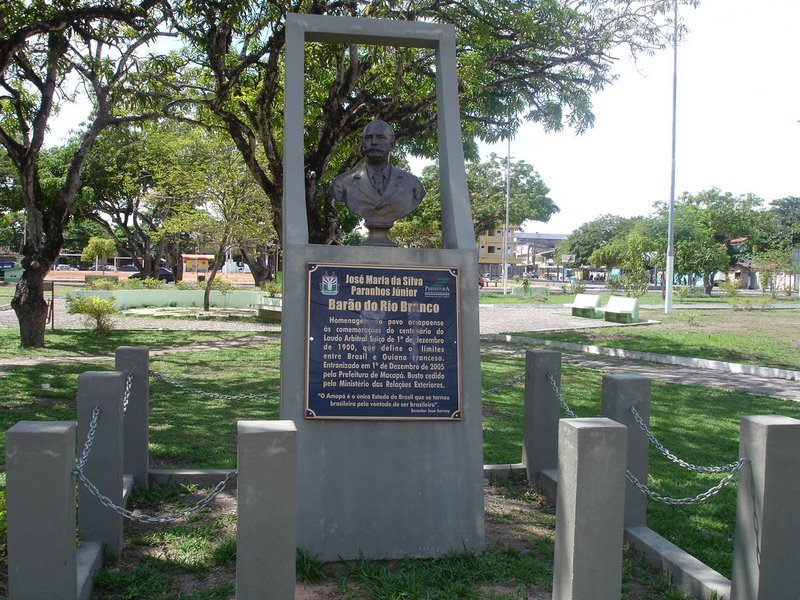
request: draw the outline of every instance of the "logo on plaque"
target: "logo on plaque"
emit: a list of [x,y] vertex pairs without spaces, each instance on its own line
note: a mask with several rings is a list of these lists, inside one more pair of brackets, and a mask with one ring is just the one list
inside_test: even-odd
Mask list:
[[321,293],[324,295],[337,295],[339,290],[338,282],[338,278],[335,273],[330,274],[326,271],[322,277],[321,284]]

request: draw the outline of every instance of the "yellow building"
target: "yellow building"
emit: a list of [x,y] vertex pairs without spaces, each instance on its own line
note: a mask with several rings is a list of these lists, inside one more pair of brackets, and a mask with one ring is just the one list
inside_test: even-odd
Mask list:
[[[505,227],[501,225],[483,232],[478,238],[478,260],[480,273],[490,273],[501,278],[504,254],[503,249]],[[517,225],[510,225],[506,242],[506,260],[510,268],[521,263],[515,252],[517,247],[516,238]],[[509,270],[509,277],[513,273]]]

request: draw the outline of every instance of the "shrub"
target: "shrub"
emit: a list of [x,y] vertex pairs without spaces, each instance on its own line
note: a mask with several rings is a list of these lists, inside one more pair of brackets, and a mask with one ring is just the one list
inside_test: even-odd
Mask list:
[[674,296],[680,301],[685,301],[696,294],[694,288],[687,286],[682,287],[673,287]]
[[[90,287],[96,284],[101,285],[105,285],[97,282],[107,281],[116,283],[119,281],[117,276],[101,275],[86,275],[84,281],[86,286],[92,289],[100,289]],[[114,289],[112,288],[104,288],[107,289]]]
[[145,287],[144,283],[141,279],[135,278],[128,278],[120,282],[120,287],[124,289],[135,290],[144,289]]
[[732,297],[736,296],[740,292],[741,286],[741,280],[733,280],[727,279],[720,282],[719,287],[724,291],[727,296]]
[[211,289],[219,291],[224,294],[228,293],[234,290],[235,286],[230,282],[226,280],[215,278],[211,284]]
[[100,276],[89,276],[86,280],[86,286],[88,289],[95,290],[108,291],[116,289],[119,287],[119,282],[116,277]]
[[165,287],[166,283],[156,278],[148,277],[141,281],[144,289],[159,289]]
[[587,285],[585,281],[576,279],[575,281],[572,281],[570,285],[571,289],[571,293],[577,294],[581,294],[586,291]]
[[181,290],[195,290],[199,289],[197,284],[193,282],[189,281],[180,280],[175,282],[176,289]]
[[95,335],[102,335],[110,332],[113,328],[113,324],[111,319],[111,315],[116,314],[117,310],[114,298],[105,299],[94,296],[69,296],[67,299],[68,313],[73,314],[82,314],[86,315],[86,326],[92,328]]
[[261,289],[265,291],[271,297],[275,297],[282,292],[282,285],[276,281],[270,281],[261,284]]
[[638,298],[646,294],[649,289],[649,284],[646,275],[643,271],[638,273],[624,273],[620,278],[620,284],[626,296],[631,297]]

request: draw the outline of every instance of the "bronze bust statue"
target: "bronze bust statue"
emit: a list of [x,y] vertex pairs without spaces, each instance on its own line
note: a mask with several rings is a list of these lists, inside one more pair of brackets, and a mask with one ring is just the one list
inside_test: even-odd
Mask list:
[[370,233],[365,245],[395,246],[396,245],[387,235],[394,222],[413,211],[421,202],[426,192],[417,176],[390,165],[389,156],[395,144],[395,136],[390,124],[380,120],[372,120],[364,130],[362,138],[362,149],[366,160],[358,167],[335,178],[329,189],[329,193],[333,199],[344,202],[349,209],[363,218]]

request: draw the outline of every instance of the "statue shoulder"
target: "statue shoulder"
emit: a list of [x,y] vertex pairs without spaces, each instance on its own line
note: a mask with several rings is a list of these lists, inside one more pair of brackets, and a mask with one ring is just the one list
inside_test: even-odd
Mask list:
[[329,195],[338,200],[343,200],[347,189],[352,184],[353,180],[360,177],[358,173],[360,167],[356,167],[356,168],[341,174],[340,174],[334,178],[329,187]]

